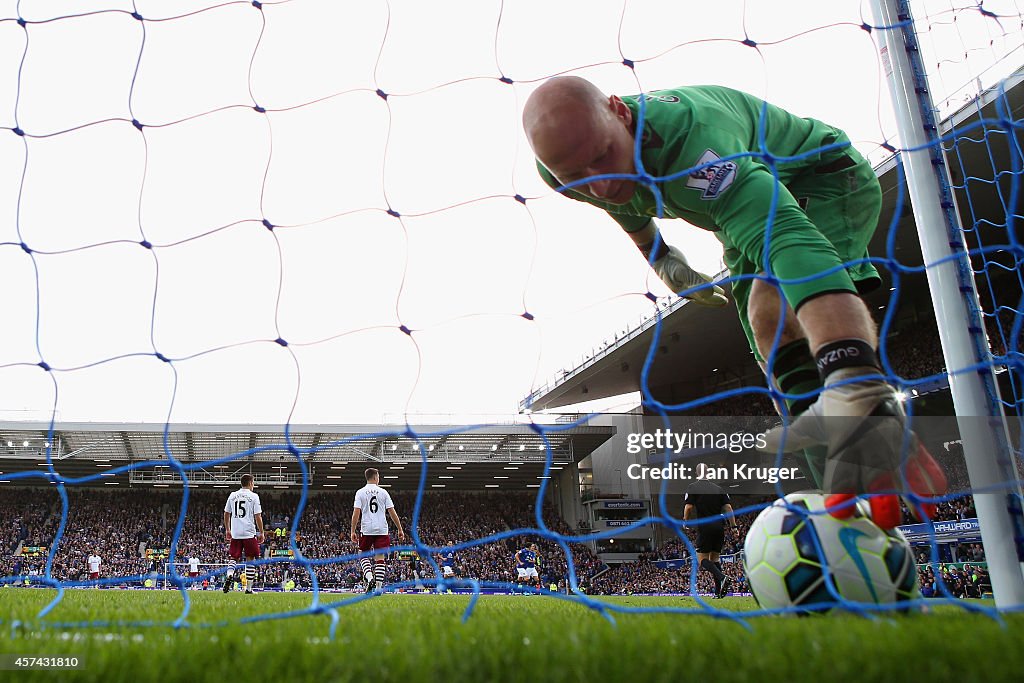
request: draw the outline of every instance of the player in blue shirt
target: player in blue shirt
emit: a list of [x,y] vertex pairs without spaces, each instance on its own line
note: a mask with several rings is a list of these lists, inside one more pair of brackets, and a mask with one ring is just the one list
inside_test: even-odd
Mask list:
[[[449,547],[444,550],[439,554],[442,573],[443,578],[451,578],[455,576],[455,552]],[[453,544],[449,543],[450,547]]]
[[524,548],[517,551],[515,558],[517,565],[517,583],[524,585],[528,584],[532,580],[536,588],[540,589],[540,580],[537,568],[538,552],[536,544],[531,544],[528,548]]

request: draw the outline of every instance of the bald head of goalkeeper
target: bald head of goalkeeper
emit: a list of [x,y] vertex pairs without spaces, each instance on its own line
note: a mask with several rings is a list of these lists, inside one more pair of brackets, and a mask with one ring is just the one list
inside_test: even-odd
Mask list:
[[[564,77],[547,81],[536,90],[527,102],[523,115],[524,129],[537,157],[559,182],[567,185],[582,179],[609,174],[635,174],[634,153],[634,123],[631,109],[616,95],[606,96],[590,82],[578,77]],[[635,181],[627,178],[606,178],[589,182],[574,189],[589,196],[613,204],[624,204],[631,199],[636,187]]]

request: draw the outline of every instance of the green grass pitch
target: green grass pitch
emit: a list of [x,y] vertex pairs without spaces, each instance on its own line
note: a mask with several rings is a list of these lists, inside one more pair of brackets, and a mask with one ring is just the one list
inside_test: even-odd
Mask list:
[[[954,606],[941,606],[926,614],[884,616],[873,620],[847,614],[804,618],[762,617],[749,620],[750,630],[728,619],[672,614],[615,614],[615,626],[586,607],[542,596],[483,596],[466,624],[460,620],[470,598],[450,595],[383,595],[340,609],[336,639],[328,640],[330,617],[317,615],[254,623],[239,623],[243,617],[304,608],[310,604],[311,594],[193,592],[188,627],[54,626],[57,622],[150,620],[171,623],[181,614],[182,596],[170,591],[70,590],[43,623],[36,616],[55,594],[51,590],[4,588],[0,590],[0,654],[80,656],[84,668],[73,671],[0,671],[0,680],[158,681],[162,680],[219,681],[432,681],[627,682],[710,680],[923,681],[1019,680],[1024,670],[1024,615],[1006,615],[1004,624]],[[696,607],[691,598],[625,597],[602,599],[623,607]],[[756,608],[752,598],[730,598],[713,604],[737,612]],[[324,594],[322,602],[337,601],[341,596]]]

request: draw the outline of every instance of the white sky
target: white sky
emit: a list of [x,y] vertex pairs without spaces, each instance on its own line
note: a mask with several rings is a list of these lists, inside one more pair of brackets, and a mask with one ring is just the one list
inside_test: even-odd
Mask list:
[[[662,0],[494,1],[354,3],[323,0],[294,0],[257,10],[245,1],[144,27],[122,11],[22,26],[0,20],[0,128],[21,127],[31,138],[0,131],[0,244],[0,291],[5,292],[0,352],[0,419],[46,418],[55,405],[60,420],[345,423],[410,413],[510,413],[536,385],[652,311],[646,289],[665,294],[625,235],[600,211],[554,195],[538,178],[518,118],[530,91],[550,75],[572,71],[619,95],[687,84],[716,83],[747,90],[793,111],[843,126],[860,149],[878,162],[879,143],[895,136],[873,41],[859,26],[870,11],[849,0],[689,3]],[[1020,64],[1020,9],[1017,2],[985,2],[986,10],[1015,16],[1001,25],[975,11],[952,11],[971,2],[916,3],[928,29],[921,39],[935,87],[954,106],[977,90],[960,88],[1003,54]],[[31,21],[132,5],[118,0],[0,1],[0,18],[21,16]],[[722,267],[716,239],[675,220],[662,223],[664,234],[708,272]],[[147,20],[175,16],[216,4],[197,0],[134,3]],[[51,376],[35,366],[41,355],[57,371]],[[154,346],[176,362],[171,367],[153,357]],[[758,51],[739,44],[746,34],[760,44]],[[638,63],[634,73],[620,64],[623,54]],[[147,126],[142,134],[125,120],[133,116]],[[280,336],[292,343],[289,351],[269,341]],[[16,245],[23,241],[38,253],[32,259]],[[264,217],[279,226],[273,234],[259,224]],[[383,213],[389,205],[404,215],[401,221]],[[159,247],[150,252],[137,244],[143,237]],[[533,199],[524,206],[510,198],[517,193]],[[985,86],[1002,72],[987,71]]]

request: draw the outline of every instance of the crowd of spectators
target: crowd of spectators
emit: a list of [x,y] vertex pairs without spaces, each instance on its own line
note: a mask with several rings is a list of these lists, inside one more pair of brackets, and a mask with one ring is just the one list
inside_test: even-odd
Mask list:
[[977,514],[974,503],[973,496],[966,496],[940,502],[937,507],[937,512],[933,521],[955,521],[976,518]]
[[[69,515],[52,567],[52,576],[61,581],[86,580],[86,557],[93,552],[103,558],[101,577],[149,576],[160,579],[165,571],[165,556],[180,512],[181,494],[176,492],[135,489],[123,491],[68,490]],[[456,576],[490,582],[513,582],[515,551],[532,543],[539,544],[543,585],[567,586],[568,569],[564,550],[541,535],[522,533],[504,537],[510,530],[535,528],[533,493],[425,493],[417,527],[420,543],[438,548],[470,542],[471,546],[456,551]],[[262,495],[267,538],[263,548],[264,557],[282,557],[281,561],[260,567],[259,582],[266,586],[280,585],[289,578],[302,588],[312,581],[307,570],[287,556],[293,541],[305,559],[329,560],[358,552],[348,535],[352,492],[314,494],[308,499],[293,540],[291,530],[299,496],[289,493]],[[570,544],[577,580],[588,592],[601,594],[690,592],[690,554],[680,538],[672,538],[638,560],[608,567],[583,544]],[[46,556],[61,519],[61,505],[54,489],[9,489],[0,505],[0,576],[42,574]],[[204,564],[204,573],[213,565],[229,563],[221,520],[226,491],[193,490],[190,495],[176,555],[179,563],[194,555]],[[723,553],[723,571],[734,580],[734,591],[746,586],[739,554],[755,513],[738,516],[739,532],[727,532]],[[324,588],[358,587],[361,575],[355,560],[337,560],[315,565],[317,582]],[[961,519],[974,516],[973,500],[968,496],[940,504],[939,519]],[[413,562],[389,558],[388,582],[414,581]],[[406,530],[410,531],[415,494],[396,491],[393,498]],[[960,545],[956,557],[973,563],[984,562],[983,546],[976,543]],[[542,514],[549,529],[567,535],[574,533],[549,506]],[[711,593],[711,576],[699,570],[697,589],[703,594]],[[429,580],[435,574],[429,562],[419,562],[419,579]],[[44,549],[38,556],[12,553],[33,547]],[[928,556],[918,550],[918,562],[928,562]],[[494,536],[504,536],[484,544],[479,540]],[[692,544],[696,529],[687,527]],[[960,581],[966,591],[974,584]],[[664,568],[662,560],[677,560]]]
[[[691,577],[690,552],[683,540],[675,536],[664,542],[651,553],[642,554],[637,562],[621,564],[598,576],[592,583],[592,592],[612,594],[651,593],[689,593],[691,589]],[[744,540],[757,514],[753,512],[736,516],[737,531],[727,527],[721,555],[723,572],[733,580],[733,591],[745,591],[745,579],[740,555]],[[713,592],[713,580],[708,572],[699,569],[697,576],[697,591],[706,595]],[[696,526],[687,526],[682,531],[686,533],[692,548],[698,538]],[[678,560],[669,566],[659,562],[665,560]]]
[[[624,594],[681,593],[691,593],[691,567],[689,559],[670,567],[661,567],[650,556],[635,562],[619,564],[591,580],[589,588],[590,593],[615,595]],[[732,592],[746,591],[742,563],[737,555],[723,558],[722,567],[724,573],[733,580]],[[714,592],[713,581],[708,571],[701,570],[697,571],[697,591],[705,596]]]
[[17,489],[4,492],[3,504],[0,508],[0,555],[12,555],[21,544],[32,545],[31,530],[42,530],[46,521],[47,510],[45,506],[34,505],[39,495],[28,489]]
[[[979,598],[992,591],[991,580],[986,568],[979,564],[966,563],[960,564],[943,564],[939,566],[939,574],[949,594],[957,598]],[[933,566],[928,565],[920,568],[919,580],[922,597],[941,597],[945,596]]]
[[[92,552],[103,558],[101,577],[162,575],[181,504],[180,493],[139,489],[113,492],[89,490],[68,491],[69,513],[52,568],[52,575],[61,581],[86,579],[86,559]],[[545,585],[565,583],[568,571],[565,554],[557,544],[537,534],[517,534],[481,544],[477,540],[535,526],[533,493],[447,493],[425,493],[420,511],[417,530],[421,544],[438,547],[463,543],[474,544],[456,552],[457,576],[485,581],[513,582],[515,575],[514,552],[532,543],[538,543]],[[307,571],[288,557],[293,541],[304,558],[322,560],[358,553],[349,536],[353,492],[333,492],[309,497],[293,539],[291,525],[300,498],[290,493],[262,496],[266,540],[262,549],[264,558],[283,557],[282,561],[262,566],[259,571],[261,583],[274,586],[290,578],[302,587],[312,581]],[[60,520],[60,505],[54,490],[25,490],[7,491],[0,512],[6,548],[0,557],[0,575],[42,573],[45,556],[11,555],[20,545],[50,548]],[[195,555],[204,565],[230,564],[222,521],[223,502],[228,491],[191,491],[175,559],[180,563]],[[357,584],[361,574],[354,560],[316,564],[315,573],[321,587],[350,587]],[[577,577],[585,579],[604,567],[586,545],[570,545]],[[393,499],[406,531],[411,532],[415,493],[395,492]],[[388,582],[413,580],[411,563],[390,561]],[[567,535],[574,533],[549,506],[544,508],[544,519],[550,530]],[[423,561],[420,568],[420,578],[434,576],[430,563]]]
[[945,368],[941,346],[937,331],[933,328],[914,332],[906,331],[896,336],[890,336],[884,346],[891,367],[902,379],[917,379],[934,375],[943,372]]
[[[944,551],[939,553],[939,558],[942,563],[946,560],[967,561],[977,563],[986,562],[986,557],[982,544],[976,542],[950,543]],[[929,547],[919,546],[914,549],[916,564],[927,564],[931,562],[931,551]]]

